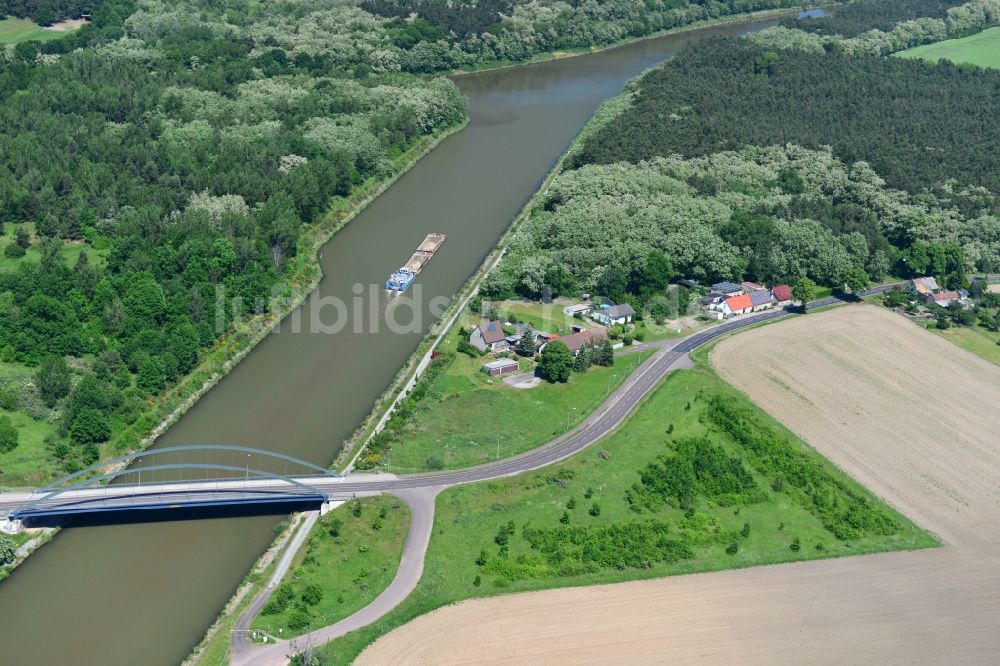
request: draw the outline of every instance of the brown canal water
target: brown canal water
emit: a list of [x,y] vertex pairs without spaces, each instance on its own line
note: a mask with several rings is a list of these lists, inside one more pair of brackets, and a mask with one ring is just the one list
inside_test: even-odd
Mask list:
[[[599,104],[619,91],[627,80],[693,42],[714,35],[734,35],[772,25],[775,21],[757,21],[659,37],[594,54],[459,77],[455,80],[469,100],[471,123],[465,130],[447,139],[341,231],[321,250],[323,277],[317,295],[340,298],[351,313],[356,284],[366,285],[364,299],[375,293],[376,307],[364,306],[364,320],[375,309],[380,330],[354,331],[353,321],[339,334],[317,332],[313,317],[332,329],[339,317],[335,306],[309,302],[300,309],[301,332],[293,332],[287,321],[172,428],[157,444],[227,443],[278,451],[324,465],[329,463],[415,349],[433,319],[427,313],[431,296],[452,297],[472,274]],[[179,664],[199,640],[273,536],[278,516],[254,516],[65,528],[0,585],[0,664],[147,666]],[[408,332],[392,332],[385,324],[384,282],[389,273],[403,264],[428,232],[445,232],[449,239],[421,273],[409,296],[423,295],[418,326]],[[409,318],[397,308],[397,321],[405,324]]]

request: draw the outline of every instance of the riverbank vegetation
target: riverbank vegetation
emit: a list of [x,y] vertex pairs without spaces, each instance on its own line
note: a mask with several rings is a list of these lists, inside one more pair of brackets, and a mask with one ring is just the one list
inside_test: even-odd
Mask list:
[[[673,372],[623,426],[601,443],[558,465],[512,478],[450,489],[439,496],[434,530],[421,583],[406,602],[380,621],[332,643],[324,650],[329,663],[348,663],[366,644],[407,620],[459,599],[510,592],[631,580],[768,563],[933,546],[937,542],[841,472],[715,375],[702,357],[696,369]],[[726,415],[713,413],[722,404]]]
[[351,500],[321,518],[311,532],[288,572],[252,624],[253,629],[275,638],[290,638],[336,622],[364,607],[382,592],[395,577],[409,525],[410,511],[406,504],[391,495]]

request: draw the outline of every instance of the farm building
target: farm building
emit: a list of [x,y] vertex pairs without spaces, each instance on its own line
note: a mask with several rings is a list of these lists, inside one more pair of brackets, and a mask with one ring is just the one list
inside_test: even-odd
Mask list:
[[496,352],[508,350],[509,346],[505,336],[501,322],[497,321],[481,322],[472,332],[470,336],[470,344],[481,351],[486,351]]
[[776,285],[772,288],[771,292],[778,306],[782,306],[790,304],[793,299],[792,291],[790,286],[782,284],[783,285]]
[[711,285],[711,291],[723,294],[727,297],[734,297],[742,294],[747,290],[741,285],[736,283],[726,281]]
[[774,297],[770,291],[763,288],[753,290],[745,294],[750,298],[752,305],[751,311],[754,312],[771,308],[775,305],[776,301]]
[[482,371],[492,376],[503,376],[501,375],[517,372],[519,368],[519,362],[513,359],[499,359],[494,361],[486,363],[481,366]]
[[563,308],[564,315],[571,317],[578,315],[585,315],[593,310],[593,306],[589,304],[574,304]]
[[920,296],[932,295],[941,290],[934,277],[921,277],[919,278],[915,278],[912,282],[913,291]]

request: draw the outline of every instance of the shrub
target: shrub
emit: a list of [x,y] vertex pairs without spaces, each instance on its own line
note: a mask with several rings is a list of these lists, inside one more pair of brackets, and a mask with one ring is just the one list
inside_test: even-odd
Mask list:
[[19,433],[12,423],[9,417],[5,415],[0,415],[0,453],[7,453],[14,450],[19,445]]
[[19,408],[20,400],[20,393],[17,386],[11,385],[0,388],[0,408],[10,411],[14,411]]
[[789,548],[792,552],[799,552],[801,548],[801,544],[800,540],[797,536],[790,545]]
[[600,505],[595,501],[589,511],[589,515],[596,517],[600,515],[601,511]]
[[308,611],[298,606],[297,608],[293,609],[289,615],[287,621],[288,628],[293,631],[300,631],[308,627],[312,621]]
[[442,459],[438,456],[432,455],[427,458],[425,462],[425,466],[428,470],[435,471],[444,469],[444,463]]
[[473,583],[474,587],[480,587],[481,583],[481,576],[477,574],[473,580]]
[[730,555],[735,555],[738,551],[739,547],[736,542],[731,542],[726,548],[725,552]]
[[0,533],[0,566],[4,566],[13,563],[16,558],[16,546],[14,541],[9,535]]
[[576,508],[576,499],[571,497],[568,501],[566,505],[566,508],[572,510]]
[[559,520],[560,523],[565,524],[569,524],[570,520],[570,516],[568,512],[564,511],[562,515]]
[[14,259],[23,258],[26,254],[26,250],[15,242],[7,245],[4,251],[4,256],[8,258]]
[[338,518],[334,518],[329,521],[328,527],[328,532],[330,536],[335,537],[339,537],[343,525],[342,521]]
[[303,589],[301,596],[303,602],[313,607],[322,601],[324,594],[323,589],[317,584],[313,583],[305,586]]

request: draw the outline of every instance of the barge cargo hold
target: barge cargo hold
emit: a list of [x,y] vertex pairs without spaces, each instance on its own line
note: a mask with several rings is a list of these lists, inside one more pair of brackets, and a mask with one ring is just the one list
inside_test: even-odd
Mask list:
[[407,263],[389,277],[385,285],[387,290],[393,292],[403,292],[411,285],[424,266],[437,251],[446,239],[446,234],[432,233],[427,235],[416,251],[411,257]]

